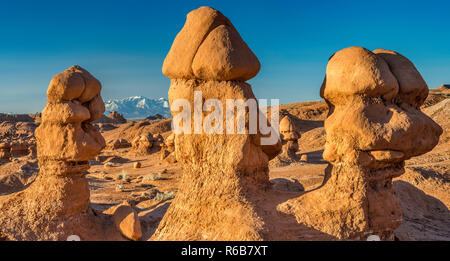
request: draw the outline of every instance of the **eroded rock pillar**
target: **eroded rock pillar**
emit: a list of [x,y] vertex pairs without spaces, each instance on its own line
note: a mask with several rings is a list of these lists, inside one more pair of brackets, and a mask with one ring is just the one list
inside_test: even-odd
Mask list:
[[106,239],[101,221],[96,218],[89,206],[89,189],[87,180],[84,176],[89,168],[88,160],[94,159],[105,146],[105,141],[99,132],[91,123],[101,117],[105,110],[104,104],[100,94],[101,88],[100,82],[84,69],[78,66],[73,66],[65,71],[54,76],[47,91],[47,103],[42,113],[42,120],[40,126],[36,129],[37,149],[40,171],[35,181],[23,191],[6,196],[0,203],[0,232],[10,240],[64,240],[70,235],[74,234],[79,236],[84,240]]
[[[185,25],[175,39],[171,49],[164,62],[163,73],[171,79],[169,98],[173,115],[177,114],[173,106],[174,102],[181,99],[187,100],[191,109],[190,113],[194,116],[195,92],[201,92],[201,105],[209,99],[214,99],[223,105],[223,134],[209,133],[203,127],[198,134],[192,121],[191,134],[176,134],[174,141],[177,161],[183,165],[183,173],[177,194],[151,240],[260,240],[264,238],[263,233],[264,222],[260,217],[252,200],[255,195],[263,191],[269,186],[268,161],[278,154],[281,146],[279,142],[273,145],[265,146],[260,145],[261,134],[238,134],[226,133],[225,107],[227,99],[248,101],[255,98],[250,85],[244,82],[256,75],[260,68],[259,60],[248,47],[229,20],[218,11],[208,7],[202,7],[188,13]],[[199,116],[203,122],[213,112],[209,111],[201,111]],[[245,113],[245,125],[249,125],[249,115]]]
[[400,203],[392,187],[392,179],[404,173],[404,161],[410,158],[430,151],[437,143],[442,129],[419,109],[428,94],[428,87],[412,63],[405,57],[393,51],[379,49],[372,52],[360,47],[350,47],[337,52],[331,57],[327,66],[326,76],[321,89],[321,96],[329,103],[330,113],[325,121],[326,141],[323,157],[330,162],[323,186],[298,198],[289,201],[279,206],[280,210],[294,215],[299,222],[342,239],[366,239],[368,235],[375,234],[386,240],[392,240],[394,230],[402,223],[402,215]]

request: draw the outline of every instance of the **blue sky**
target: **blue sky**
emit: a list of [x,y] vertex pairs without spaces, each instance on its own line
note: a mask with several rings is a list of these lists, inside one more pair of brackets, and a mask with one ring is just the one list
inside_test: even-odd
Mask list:
[[8,1],[0,0],[0,112],[11,112],[24,113],[41,111],[46,101],[46,90],[53,75],[77,63],[87,69],[103,83],[103,99],[119,98],[140,95],[152,98],[166,97],[170,82],[161,72],[162,64],[174,38],[183,25],[188,12],[205,4],[219,10],[231,20],[243,38],[258,57],[262,65],[260,73],[250,81],[257,98],[279,98],[281,103],[287,103],[320,99],[319,89],[325,73],[327,60],[334,52],[349,46],[362,46],[371,50],[381,48],[398,51],[413,61],[430,87],[434,88],[443,83],[450,83],[450,20],[448,14],[450,3],[446,1],[394,1],[304,1],[178,1],[113,1],[83,1]]

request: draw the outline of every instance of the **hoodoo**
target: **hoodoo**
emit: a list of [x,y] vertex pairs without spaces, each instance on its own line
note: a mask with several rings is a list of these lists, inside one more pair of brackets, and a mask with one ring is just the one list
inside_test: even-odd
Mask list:
[[325,123],[326,141],[323,157],[329,162],[323,187],[282,204],[280,210],[294,215],[298,222],[343,239],[365,239],[372,234],[378,235],[382,240],[393,240],[393,231],[402,223],[402,215],[400,203],[392,187],[392,179],[404,173],[404,161],[432,150],[436,145],[442,132],[440,126],[422,112],[420,108],[428,94],[428,87],[415,67],[407,58],[393,51],[378,49],[372,52],[361,47],[350,47],[337,52],[331,57],[327,66],[326,76],[321,89],[321,95],[328,103],[330,111]]
[[[151,239],[156,240],[262,240],[264,223],[256,209],[255,196],[269,186],[268,163],[281,149],[280,141],[273,145],[260,145],[261,136],[259,132],[255,134],[208,134],[202,129],[201,133],[185,134],[187,133],[175,134],[174,140],[176,159],[184,168],[177,195]],[[261,67],[257,58],[242,39],[230,21],[218,11],[209,7],[202,7],[189,13],[183,28],[176,37],[163,65],[163,73],[170,78],[169,101],[172,106],[176,99],[186,99],[194,109],[194,91],[201,91],[204,99],[216,99],[224,105],[227,99],[241,99],[245,101],[255,98],[250,85],[244,82],[256,75]],[[208,116],[208,111],[201,111],[203,119]],[[173,116],[178,112],[171,106]],[[246,113],[246,127],[249,120]]]
[[282,152],[280,156],[281,157],[286,158],[289,160],[297,160],[296,152],[297,152],[299,148],[298,143],[298,139],[300,138],[300,134],[295,130],[295,127],[293,121],[289,116],[286,116],[281,119],[279,127],[281,140],[282,140]]

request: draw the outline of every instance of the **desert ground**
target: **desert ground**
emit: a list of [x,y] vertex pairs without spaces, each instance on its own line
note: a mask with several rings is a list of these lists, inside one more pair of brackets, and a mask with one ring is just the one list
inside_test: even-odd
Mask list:
[[[164,141],[171,134],[170,123],[171,119],[143,120],[135,120],[122,123],[124,119],[117,119],[117,115],[101,118],[96,124],[107,142],[107,146],[96,159],[90,161],[91,167],[86,175],[89,185],[91,204],[93,210],[100,213],[105,212],[112,207],[127,202],[133,206],[139,215],[142,231],[142,240],[147,240],[151,237],[172,201],[177,194],[177,186],[182,174],[181,166],[172,158],[163,156]],[[405,167],[406,173],[394,180],[394,188],[401,202],[404,219],[403,223],[395,231],[396,240],[450,240],[450,140],[448,131],[450,119],[449,90],[441,87],[430,91],[422,110],[444,129],[438,144],[432,151],[407,161]],[[290,115],[294,120],[295,128],[301,135],[298,141],[299,149],[296,153],[296,158],[286,161],[276,158],[270,161],[270,180],[274,190],[291,198],[297,197],[320,186],[324,177],[324,171],[328,164],[322,157],[325,135],[323,124],[328,112],[328,108],[324,101],[316,101],[281,105],[281,115]],[[36,155],[33,151],[35,147],[34,131],[40,121],[40,115],[10,115],[2,114],[0,126],[1,142],[9,142],[20,148],[9,160],[3,160],[0,166],[0,197],[23,190],[33,183],[39,171]],[[154,138],[152,147],[146,152],[138,151],[132,146],[132,142],[136,137],[149,135]],[[330,238],[304,233],[298,233],[298,240],[321,240]],[[290,230],[289,223],[280,229]],[[307,155],[307,159],[299,160],[303,155]],[[136,168],[136,163],[140,163],[140,167]],[[273,196],[274,201],[279,200]]]

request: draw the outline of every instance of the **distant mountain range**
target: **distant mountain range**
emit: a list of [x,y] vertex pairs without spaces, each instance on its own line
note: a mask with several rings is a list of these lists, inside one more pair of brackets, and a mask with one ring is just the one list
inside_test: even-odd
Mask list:
[[106,100],[105,103],[106,110],[105,114],[108,115],[111,111],[115,111],[121,114],[128,119],[142,119],[152,115],[159,114],[165,117],[172,117],[170,112],[168,100],[166,98],[152,99],[146,97],[140,96],[127,97],[129,98]]

